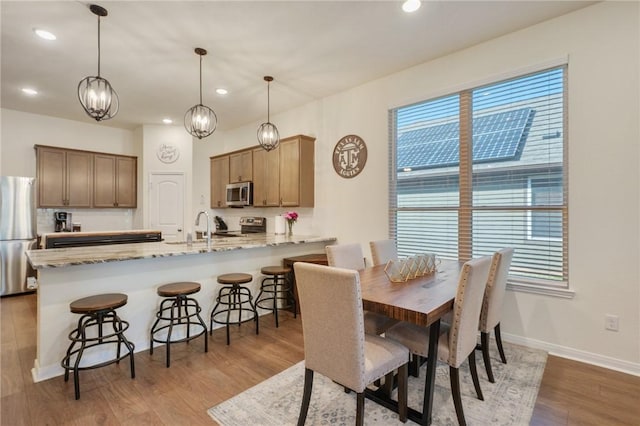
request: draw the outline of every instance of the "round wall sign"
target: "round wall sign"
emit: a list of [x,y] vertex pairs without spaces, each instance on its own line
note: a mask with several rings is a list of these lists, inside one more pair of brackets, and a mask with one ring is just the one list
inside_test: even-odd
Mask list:
[[179,148],[171,144],[161,144],[157,150],[157,156],[160,161],[164,163],[172,163],[176,161],[179,157]]
[[347,135],[338,141],[333,152],[333,165],[337,174],[344,178],[352,178],[358,175],[364,169],[367,159],[367,148],[363,139],[356,135]]

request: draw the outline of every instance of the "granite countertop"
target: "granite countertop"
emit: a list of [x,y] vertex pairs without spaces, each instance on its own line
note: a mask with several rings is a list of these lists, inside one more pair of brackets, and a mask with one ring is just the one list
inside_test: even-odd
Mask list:
[[68,267],[68,266],[123,261],[137,259],[177,256],[255,248],[273,246],[322,242],[330,243],[336,241],[336,237],[328,237],[296,235],[292,236],[265,234],[248,234],[240,237],[214,238],[211,242],[211,248],[208,250],[206,241],[198,240],[189,245],[184,242],[158,242],[109,245],[54,249],[30,250],[26,252],[29,261],[35,269]]

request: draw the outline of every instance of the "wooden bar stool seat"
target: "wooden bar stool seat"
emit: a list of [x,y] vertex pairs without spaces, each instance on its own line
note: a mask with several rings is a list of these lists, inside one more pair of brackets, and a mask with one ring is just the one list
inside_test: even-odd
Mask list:
[[[212,334],[214,323],[226,325],[226,337],[227,345],[230,345],[230,333],[229,328],[231,324],[238,324],[238,327],[244,322],[252,320],[256,322],[256,334],[259,334],[259,323],[257,310],[253,302],[253,297],[250,289],[241,285],[251,282],[253,278],[252,274],[240,273],[231,273],[221,275],[217,277],[217,282],[224,285],[219,291],[210,319],[210,334]],[[251,315],[243,317],[243,311],[247,312]]]
[[276,327],[279,327],[278,309],[287,309],[293,307],[294,318],[297,317],[296,301],[293,292],[293,286],[289,277],[292,270],[290,267],[282,266],[266,266],[261,269],[261,273],[266,276],[261,283],[261,288],[256,301],[256,306],[263,309],[271,310],[275,318]]
[[[101,367],[117,362],[126,357],[130,357],[130,363],[131,379],[135,378],[134,351],[134,344],[127,340],[124,333],[129,328],[129,323],[120,319],[114,310],[127,304],[127,294],[114,293],[90,296],[70,302],[70,311],[81,316],[75,329],[68,334],[71,342],[61,363],[64,373],[65,383],[69,378],[69,372],[73,370],[75,395],[76,400],[80,399],[79,378],[79,371]],[[80,366],[81,360],[85,350],[94,346],[116,344],[116,354],[114,358],[87,365]],[[111,324],[112,331],[106,331],[103,326]],[[123,343],[127,352],[121,355],[121,347]]]
[[[200,336],[204,336],[204,350],[208,353],[207,327],[200,314],[202,310],[197,300],[188,296],[200,291],[201,285],[196,282],[176,282],[159,286],[156,293],[164,298],[156,315],[156,319],[150,331],[150,355],[153,355],[153,346],[154,342],[166,344],[166,367],[170,367],[170,351],[172,343],[188,342]],[[196,334],[192,334],[192,330],[195,326]],[[167,329],[166,334],[160,332]]]

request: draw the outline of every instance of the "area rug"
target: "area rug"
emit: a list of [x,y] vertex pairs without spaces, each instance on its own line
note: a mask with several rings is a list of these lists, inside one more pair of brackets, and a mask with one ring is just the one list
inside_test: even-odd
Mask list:
[[[476,357],[481,386],[485,400],[481,401],[476,398],[467,362],[463,363],[460,370],[461,390],[465,417],[469,425],[504,425],[517,426],[529,424],[547,358],[546,352],[510,344],[505,342],[504,347],[508,364],[502,364],[496,349],[491,354],[495,383],[488,382],[481,353],[477,352]],[[236,396],[208,410],[209,415],[222,426],[283,426],[296,424],[301,402],[304,377],[304,361],[295,365]],[[342,425],[349,426],[355,423],[356,402],[354,393],[346,394],[343,388],[320,374],[315,374],[312,395],[306,425]],[[438,362],[433,405],[432,425],[458,425],[451,395],[448,365]],[[365,403],[365,425],[402,425],[395,413],[367,399]],[[426,368],[423,364],[419,378],[409,377],[409,406],[421,411]],[[495,341],[490,344],[495,349]],[[414,424],[409,420],[406,424]]]

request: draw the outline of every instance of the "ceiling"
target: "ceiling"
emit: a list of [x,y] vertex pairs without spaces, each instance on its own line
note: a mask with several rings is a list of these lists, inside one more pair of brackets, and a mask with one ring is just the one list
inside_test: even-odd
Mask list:
[[[203,59],[203,103],[216,111],[219,129],[227,130],[249,123],[266,121],[267,89],[263,76],[273,75],[270,92],[272,115],[499,36],[595,3],[579,1],[522,1],[427,1],[413,14],[404,14],[398,1],[99,1],[110,13],[101,20],[101,75],[110,82],[119,95],[120,112],[102,125],[131,129],[144,124],[161,124],[163,118],[172,118],[175,124],[182,124],[185,112],[199,101],[199,60],[193,49],[199,46],[209,51]],[[1,24],[1,107],[91,123],[77,100],[77,85],[82,78],[97,74],[97,17],[90,12],[86,1],[4,1],[0,2]],[[57,35],[56,41],[46,41],[34,35],[33,28],[45,29]],[[27,96],[20,91],[25,86],[39,91],[38,96]],[[223,96],[214,93],[220,86],[230,92]]]

